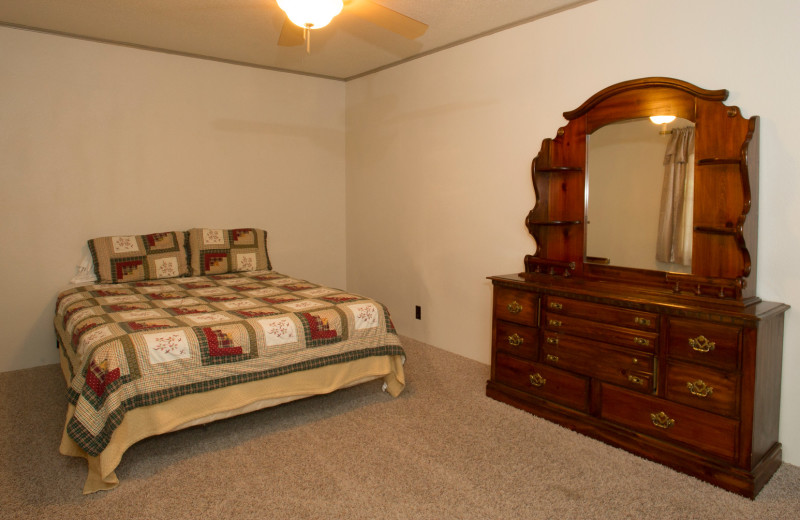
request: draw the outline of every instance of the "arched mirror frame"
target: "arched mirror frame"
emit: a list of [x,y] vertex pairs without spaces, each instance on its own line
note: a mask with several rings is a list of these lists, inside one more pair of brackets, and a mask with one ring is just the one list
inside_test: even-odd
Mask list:
[[[525,257],[525,276],[553,276],[619,282],[717,302],[748,304],[755,302],[755,266],[757,235],[758,144],[759,116],[743,118],[738,107],[724,105],[728,90],[705,90],[686,82],[670,78],[652,77],[618,83],[597,93],[576,109],[563,114],[569,123],[558,130],[556,138],[544,140],[531,168],[536,202],[526,220],[526,226],[536,242],[537,252]],[[586,180],[587,136],[605,125],[626,120],[668,114],[695,122],[695,176],[691,274],[663,272],[595,264],[585,261],[587,186]]]

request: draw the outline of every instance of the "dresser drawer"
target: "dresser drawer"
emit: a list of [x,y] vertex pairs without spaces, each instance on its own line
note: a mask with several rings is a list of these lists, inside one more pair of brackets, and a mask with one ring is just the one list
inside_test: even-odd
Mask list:
[[656,314],[623,309],[616,307],[579,301],[561,297],[547,296],[545,302],[545,308],[549,311],[592,320],[623,327],[652,332],[658,332],[658,315]]
[[731,327],[701,321],[677,319],[671,319],[669,323],[668,345],[667,352],[669,357],[686,360],[725,370],[735,370],[739,367],[740,337],[741,328]]
[[542,358],[544,363],[646,393],[651,393],[654,389],[654,355],[620,348],[604,343],[546,331],[541,349],[543,354]]
[[641,331],[637,331],[629,329],[551,312],[543,312],[543,325],[546,330],[578,336],[614,344],[621,346],[655,353],[658,337],[656,333]]
[[588,396],[589,384],[587,379],[563,371],[543,364],[521,360],[500,352],[496,355],[496,366],[495,375],[497,382],[522,390],[532,395],[582,411],[588,411]]
[[525,326],[514,323],[497,320],[495,322],[495,345],[498,350],[508,352],[521,357],[527,358],[531,360],[536,360],[538,353],[539,339],[538,335],[539,329]]
[[539,295],[535,293],[502,287],[494,287],[494,315],[496,319],[513,322],[530,326],[538,326],[539,300]]
[[669,362],[666,369],[665,395],[667,399],[683,403],[701,409],[735,418],[738,417],[738,396],[739,378],[737,374],[717,371],[705,367],[677,362]]
[[604,383],[602,386],[601,415],[603,419],[615,422],[652,437],[684,444],[697,450],[730,460],[735,458],[737,443],[738,422],[724,417],[665,400],[636,393]]

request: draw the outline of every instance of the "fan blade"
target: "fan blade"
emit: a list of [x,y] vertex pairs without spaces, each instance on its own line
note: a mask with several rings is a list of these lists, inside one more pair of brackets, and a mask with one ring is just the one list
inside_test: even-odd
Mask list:
[[352,0],[346,3],[346,10],[366,20],[409,39],[414,39],[422,35],[426,32],[428,25],[416,20],[369,0]]
[[278,42],[278,46],[296,46],[301,45],[305,42],[304,35],[304,30],[290,21],[288,17],[286,17],[282,26]]

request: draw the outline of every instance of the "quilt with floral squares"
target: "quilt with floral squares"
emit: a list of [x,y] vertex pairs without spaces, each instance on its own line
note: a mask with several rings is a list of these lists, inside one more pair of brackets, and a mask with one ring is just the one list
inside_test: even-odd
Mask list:
[[172,398],[372,356],[405,355],[385,306],[371,299],[267,270],[196,277],[80,286],[62,292],[58,297],[55,327],[73,376],[67,397],[76,409],[66,428],[67,433],[89,456],[101,453],[128,410],[160,403]]

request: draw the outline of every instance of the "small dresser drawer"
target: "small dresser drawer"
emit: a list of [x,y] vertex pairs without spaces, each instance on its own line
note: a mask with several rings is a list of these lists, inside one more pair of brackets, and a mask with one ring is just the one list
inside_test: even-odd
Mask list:
[[588,411],[588,398],[589,384],[587,379],[541,364],[521,360],[500,352],[496,357],[496,368],[495,375],[497,382],[513,387],[535,396],[582,411]]
[[555,313],[548,311],[543,313],[543,325],[546,330],[598,340],[629,348],[651,352],[656,352],[658,334],[650,332],[630,330],[630,329]]
[[542,345],[543,359],[544,363],[646,393],[652,393],[654,386],[654,355],[623,349],[599,342],[546,331]]
[[520,357],[536,360],[538,353],[539,340],[538,333],[539,329],[525,326],[514,323],[495,320],[495,345],[498,350],[508,352]]
[[739,365],[740,328],[721,325],[700,321],[676,319],[671,319],[669,323],[668,355],[672,358],[686,360],[726,370],[736,370]]
[[646,331],[658,332],[658,314],[642,312],[610,306],[579,301],[561,297],[547,296],[545,302],[545,306],[548,311],[592,320],[623,327]]
[[496,319],[513,322],[529,326],[538,326],[539,300],[539,295],[535,293],[502,287],[494,287],[494,315]]
[[666,378],[665,395],[667,399],[712,412],[735,418],[738,416],[738,394],[739,378],[737,374],[721,372],[704,367],[676,362],[669,362],[666,369]]
[[700,451],[730,460],[736,457],[738,422],[730,419],[662,399],[636,393],[604,383],[602,387],[601,418],[618,423],[646,435],[674,442],[682,443]]

